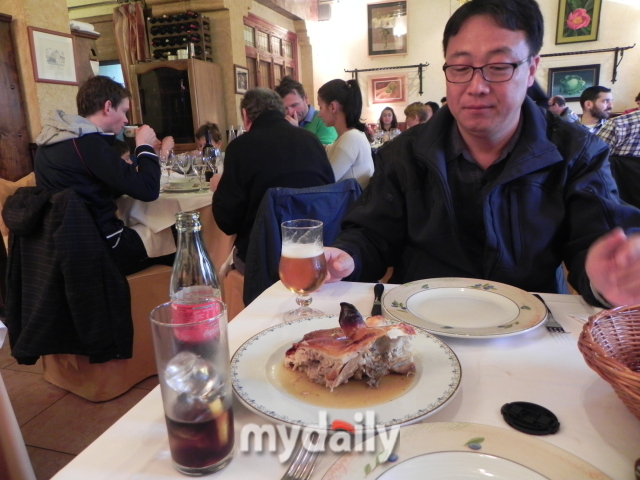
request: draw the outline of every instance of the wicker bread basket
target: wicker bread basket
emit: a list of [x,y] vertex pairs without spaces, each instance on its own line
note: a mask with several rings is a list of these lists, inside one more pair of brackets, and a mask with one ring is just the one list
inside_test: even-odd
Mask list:
[[603,311],[591,317],[584,326],[578,342],[578,346],[587,364],[612,386],[619,397],[631,412],[640,420],[640,305],[625,306]]

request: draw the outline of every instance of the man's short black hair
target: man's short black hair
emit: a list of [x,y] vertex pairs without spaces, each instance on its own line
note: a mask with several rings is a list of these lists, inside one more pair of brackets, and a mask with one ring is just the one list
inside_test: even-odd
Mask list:
[[132,98],[131,92],[119,83],[106,76],[96,76],[87,80],[79,89],[76,98],[78,115],[85,117],[89,116],[101,110],[107,101],[111,102],[112,107],[117,109],[121,102],[126,98]]
[[465,22],[472,17],[485,15],[491,17],[500,27],[513,31],[521,30],[525,33],[530,55],[537,55],[541,49],[544,31],[544,21],[538,3],[534,0],[472,0],[456,10],[446,24],[443,37],[443,50],[445,55],[450,38],[458,34]]
[[289,75],[282,78],[279,85],[275,87],[275,91],[283,98],[291,93],[297,93],[300,97],[304,97],[306,94],[303,85]]
[[552,104],[552,105],[556,105],[560,107],[562,107],[566,106],[566,102],[564,97],[559,95],[555,95],[557,96],[553,96],[550,100]]
[[608,93],[612,90],[603,86],[592,86],[585,89],[582,93],[580,97],[580,104],[583,110],[585,105],[586,101],[590,101],[594,102],[597,100],[600,93]]

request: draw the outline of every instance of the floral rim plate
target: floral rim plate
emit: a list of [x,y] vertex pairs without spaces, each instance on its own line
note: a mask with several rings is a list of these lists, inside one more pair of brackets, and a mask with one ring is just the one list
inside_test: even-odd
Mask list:
[[323,476],[321,480],[355,480],[360,479],[375,480],[416,480],[426,478],[425,471],[429,472],[428,479],[441,480],[453,478],[478,479],[492,478],[498,480],[518,478],[520,480],[539,479],[558,480],[584,478],[595,480],[612,480],[607,475],[588,463],[568,452],[540,439],[511,430],[485,425],[466,423],[424,423],[401,428],[397,442],[392,452],[384,451],[378,441],[373,452],[367,452],[365,446],[362,453],[348,453],[339,458]]
[[501,283],[469,278],[436,278],[410,282],[387,291],[382,300],[383,309],[390,317],[416,326],[441,336],[482,338],[508,336],[523,333],[542,325],[546,317],[546,308],[539,300],[529,293],[515,287]]
[[338,324],[338,315],[332,315],[298,320],[280,324],[262,331],[243,344],[235,353],[231,361],[231,378],[234,391],[241,401],[251,409],[271,420],[303,427],[319,425],[319,411],[326,411],[328,426],[334,419],[352,422],[356,412],[375,411],[375,426],[388,426],[409,424],[437,410],[452,397],[459,387],[461,376],[461,367],[456,355],[445,343],[422,329],[416,329],[416,334],[412,341],[412,349],[417,371],[416,378],[405,393],[389,402],[362,408],[331,408],[315,406],[300,400],[285,391],[276,373],[276,368],[283,363],[286,350],[302,338],[305,333],[320,329],[335,328]]

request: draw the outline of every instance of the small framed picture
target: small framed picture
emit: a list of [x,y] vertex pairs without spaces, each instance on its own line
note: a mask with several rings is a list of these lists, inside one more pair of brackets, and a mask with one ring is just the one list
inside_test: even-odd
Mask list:
[[560,44],[584,42],[597,40],[602,0],[559,0],[557,29],[556,36],[556,44]]
[[369,87],[370,95],[370,100],[372,104],[391,103],[402,103],[406,101],[406,97],[405,93],[406,87],[406,75],[387,76],[382,77],[376,76],[370,77],[370,83]]
[[74,48],[74,39],[72,35],[28,26],[28,33],[35,80],[37,82],[62,84],[73,85],[78,85],[75,65]]
[[549,68],[548,81],[548,89],[547,93],[549,98],[556,95],[561,95],[568,101],[578,101],[582,92],[587,88],[599,84],[599,76],[600,64],[579,66],[554,68]]
[[235,85],[235,92],[238,94],[244,94],[248,91],[249,87],[249,72],[248,68],[235,64],[234,63]]
[[407,1],[396,1],[394,2],[377,3],[367,5],[368,19],[368,52],[369,56],[373,56],[407,54]]

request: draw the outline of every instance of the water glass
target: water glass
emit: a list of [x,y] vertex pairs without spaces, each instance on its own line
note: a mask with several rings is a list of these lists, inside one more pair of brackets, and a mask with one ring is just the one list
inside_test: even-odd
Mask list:
[[199,181],[199,192],[203,192],[203,176],[204,172],[208,165],[208,163],[205,158],[202,154],[198,152],[194,152],[191,165],[194,171],[197,173]]
[[234,443],[234,426],[232,404],[233,397],[230,380],[230,362],[227,331],[227,313],[225,304],[215,299],[208,299],[199,319],[190,323],[183,323],[184,317],[179,305],[170,302],[156,307],[150,314],[156,360],[173,465],[181,473],[193,476],[209,475],[223,468],[232,460]]

